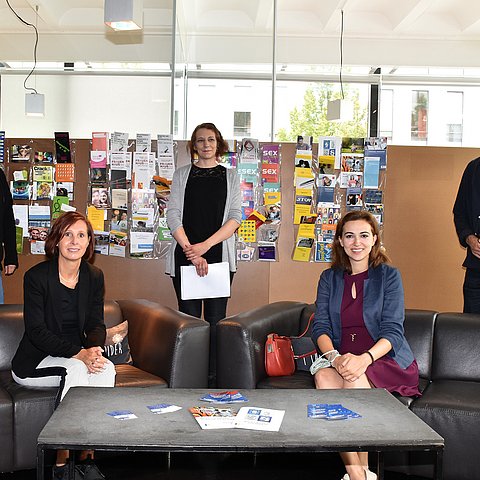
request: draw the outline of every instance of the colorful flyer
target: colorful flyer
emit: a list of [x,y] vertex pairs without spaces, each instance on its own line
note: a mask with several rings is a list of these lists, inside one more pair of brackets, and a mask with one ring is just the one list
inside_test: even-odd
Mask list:
[[237,232],[239,241],[244,242],[256,242],[256,231],[255,224],[256,224],[255,220],[243,220]]

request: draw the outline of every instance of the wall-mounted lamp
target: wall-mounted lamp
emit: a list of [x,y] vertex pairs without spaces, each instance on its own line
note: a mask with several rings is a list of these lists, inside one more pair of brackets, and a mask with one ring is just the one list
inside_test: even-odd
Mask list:
[[45,113],[45,95],[36,93],[25,93],[25,114],[28,116],[32,116],[43,117]]
[[140,30],[143,26],[143,0],[105,0],[104,7],[104,23],[117,31]]

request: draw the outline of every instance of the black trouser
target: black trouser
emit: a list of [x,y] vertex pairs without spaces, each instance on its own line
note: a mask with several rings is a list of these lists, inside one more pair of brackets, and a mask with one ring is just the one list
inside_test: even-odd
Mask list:
[[471,313],[480,314],[480,270],[468,268],[466,270],[464,282],[463,286],[464,302],[464,313]]
[[[202,306],[203,308],[203,317],[210,325],[210,343],[209,366],[209,377],[210,387],[214,386],[216,374],[216,325],[218,321],[226,317],[227,303],[229,297],[224,297],[207,299],[181,300],[181,280],[179,268],[176,271],[176,276],[172,278],[175,291],[177,298],[179,311],[193,316],[198,318],[202,318]],[[232,284],[234,272],[230,272],[230,284]]]

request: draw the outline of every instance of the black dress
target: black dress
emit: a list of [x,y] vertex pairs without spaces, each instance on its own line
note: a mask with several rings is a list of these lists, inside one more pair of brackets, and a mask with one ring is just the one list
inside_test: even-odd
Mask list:
[[[202,168],[192,165],[185,189],[182,226],[191,245],[203,242],[221,228],[223,221],[227,192],[226,168],[220,165],[210,168]],[[203,256],[209,264],[222,262],[222,244],[221,242],[208,250]],[[177,245],[175,251],[175,270],[177,275],[181,266],[192,265],[186,257],[181,247]]]

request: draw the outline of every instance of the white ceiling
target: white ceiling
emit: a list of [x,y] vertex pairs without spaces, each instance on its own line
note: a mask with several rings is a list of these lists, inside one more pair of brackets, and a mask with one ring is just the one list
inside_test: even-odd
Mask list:
[[[344,64],[349,65],[369,65],[459,67],[480,67],[480,0],[278,0],[277,19],[277,58],[279,63],[292,64],[339,64],[340,12],[344,10]],[[171,49],[170,45],[172,0],[144,0],[144,30],[135,34],[120,34],[111,32],[103,23],[103,0],[10,0],[10,4],[25,20],[38,25],[40,37],[38,52],[38,61],[169,62]],[[272,56],[273,0],[177,0],[180,31],[187,62],[195,64],[208,63],[270,63]],[[0,62],[32,60],[33,30],[18,21],[7,6],[6,0],[0,0]],[[38,5],[38,20],[34,12]]]

